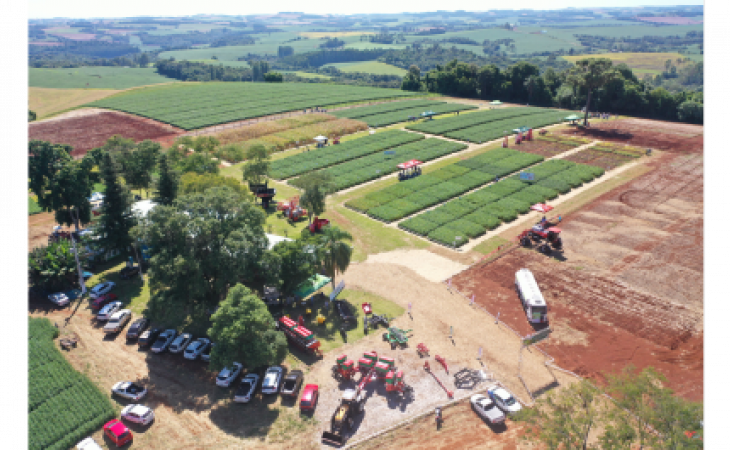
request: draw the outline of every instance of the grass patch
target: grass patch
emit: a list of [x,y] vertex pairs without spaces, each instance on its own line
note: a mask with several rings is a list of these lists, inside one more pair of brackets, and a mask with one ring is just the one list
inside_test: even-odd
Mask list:
[[127,68],[119,66],[95,66],[91,67],[65,68],[62,69],[29,68],[29,87],[54,88],[83,89],[125,89],[138,86],[174,82],[175,80],[158,74],[154,68]]
[[485,254],[485,255],[490,253],[497,249],[500,245],[508,244],[510,241],[500,236],[495,236],[491,238],[474,247],[473,250],[479,253]]
[[33,197],[29,196],[28,199],[28,214],[29,216],[43,212],[41,208]]
[[55,114],[77,108],[87,103],[102,99],[119,92],[118,90],[86,89],[57,89],[42,87],[31,87],[28,88],[28,95],[29,109],[37,113],[38,120],[44,119]]

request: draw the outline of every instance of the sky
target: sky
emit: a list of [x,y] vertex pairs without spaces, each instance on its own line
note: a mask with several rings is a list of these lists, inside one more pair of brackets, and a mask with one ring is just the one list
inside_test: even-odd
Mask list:
[[[480,11],[495,9],[504,9],[499,6],[505,3],[480,0],[463,0],[453,3],[440,0],[411,0],[389,1],[383,0],[355,1],[317,0],[306,2],[299,0],[275,0],[260,2],[233,0],[208,0],[204,1],[176,0],[130,0],[109,2],[105,1],[75,0],[29,0],[29,18],[104,18],[146,16],[181,16],[201,14],[241,15],[262,14],[274,14],[278,12],[303,12],[313,14],[401,13],[402,12],[422,12],[442,10],[455,10]],[[543,0],[513,0],[509,2],[509,9],[559,9],[571,7],[584,8],[653,6],[694,5],[703,5],[703,0],[681,0],[677,3],[671,3],[665,0],[554,0],[547,2]]]

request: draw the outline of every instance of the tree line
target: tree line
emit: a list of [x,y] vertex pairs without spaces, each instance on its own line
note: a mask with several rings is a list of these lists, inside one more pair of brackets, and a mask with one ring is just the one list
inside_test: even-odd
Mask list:
[[[654,87],[650,82],[638,79],[626,64],[615,66],[607,59],[587,58],[578,62],[575,67],[560,72],[549,68],[542,74],[537,65],[522,61],[503,70],[492,64],[480,66],[454,60],[443,66],[439,65],[422,75],[419,67],[413,65],[403,79],[402,89],[489,100],[499,100],[572,109],[582,108],[590,99],[592,111],[601,111],[696,123],[703,123],[703,92],[684,90],[672,93],[662,87]],[[608,74],[603,84],[589,88],[579,82],[576,73],[588,68],[596,68],[600,74],[582,74],[583,78]]]

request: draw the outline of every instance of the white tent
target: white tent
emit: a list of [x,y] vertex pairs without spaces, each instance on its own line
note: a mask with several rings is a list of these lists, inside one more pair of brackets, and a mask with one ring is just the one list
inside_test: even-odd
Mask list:
[[276,235],[265,233],[265,235],[267,238],[269,243],[268,248],[270,250],[277,244],[280,242],[287,241],[293,241],[293,239],[288,238]]
[[132,206],[132,212],[142,217],[146,217],[147,215],[157,204],[150,199],[146,200],[135,202]]
[[327,141],[327,137],[321,135],[319,136],[313,138],[313,139],[318,142],[323,142]]

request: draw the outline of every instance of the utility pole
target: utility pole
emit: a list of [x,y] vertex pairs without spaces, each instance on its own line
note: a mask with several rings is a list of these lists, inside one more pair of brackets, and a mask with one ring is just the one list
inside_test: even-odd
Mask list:
[[[83,276],[83,272],[81,268],[79,259],[78,252],[75,240],[72,232],[70,235],[74,251],[74,254],[78,272],[79,278],[79,282],[82,289],[81,296],[83,296],[86,292],[86,288]],[[71,214],[76,213],[76,222],[78,225],[79,219],[78,212],[75,207],[71,210]]]

